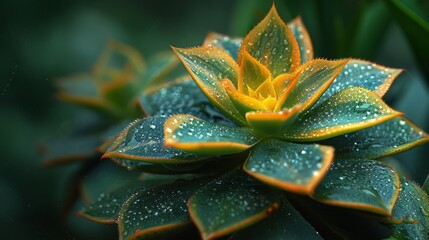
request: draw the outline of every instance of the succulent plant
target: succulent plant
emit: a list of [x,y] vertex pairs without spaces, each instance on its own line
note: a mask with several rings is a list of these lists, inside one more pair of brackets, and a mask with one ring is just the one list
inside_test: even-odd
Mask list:
[[139,98],[140,105],[148,117],[132,122],[107,149],[103,156],[132,171],[120,177],[125,183],[105,191],[93,202],[80,211],[81,215],[97,222],[118,224],[120,239],[160,238],[197,239],[287,239],[291,238],[314,239],[351,239],[356,238],[425,239],[429,237],[429,199],[427,192],[379,159],[405,150],[429,140],[429,136],[403,116],[384,103],[382,98],[401,70],[388,68],[366,61],[354,59],[333,60],[313,59],[312,43],[300,17],[285,25],[273,7],[265,18],[243,39],[229,37],[214,33],[208,36],[202,47],[186,49],[172,48],[194,81],[187,76],[177,80],[144,88]]

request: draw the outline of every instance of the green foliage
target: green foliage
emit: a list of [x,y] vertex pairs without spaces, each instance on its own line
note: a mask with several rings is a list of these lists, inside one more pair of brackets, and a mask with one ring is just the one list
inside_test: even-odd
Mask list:
[[[337,60],[313,59],[313,46],[307,31],[299,17],[286,25],[280,18],[274,6],[268,14],[243,40],[210,32],[203,46],[189,49],[172,48],[194,81],[187,76],[173,81],[165,77],[176,61],[169,56],[157,58],[146,68],[139,55],[128,47],[119,44],[118,51],[108,50],[100,59],[91,75],[79,80],[68,80],[62,83],[63,98],[108,114],[117,121],[146,114],[144,118],[134,121],[120,133],[115,127],[110,133],[104,126],[92,136],[103,146],[99,148],[103,158],[108,158],[119,164],[107,170],[96,164],[94,172],[101,171],[116,179],[129,179],[113,184],[98,176],[82,182],[84,187],[97,188],[101,193],[98,199],[89,194],[88,203],[80,212],[82,216],[99,223],[118,223],[120,239],[168,238],[172,236],[195,238],[197,231],[202,239],[213,239],[227,237],[233,239],[266,237],[270,239],[301,238],[316,239],[333,237],[350,238],[358,229],[352,227],[353,231],[343,231],[338,219],[351,212],[350,218],[358,226],[365,223],[367,219],[391,230],[391,238],[425,238],[429,231],[428,218],[429,200],[424,190],[407,180],[379,158],[404,151],[416,145],[429,141],[429,136],[388,105],[381,99],[401,70],[385,67],[357,59]],[[324,217],[323,208],[330,208],[334,216],[342,216],[334,221]],[[380,228],[368,228],[370,236],[386,235]],[[123,166],[132,171],[124,175]]]

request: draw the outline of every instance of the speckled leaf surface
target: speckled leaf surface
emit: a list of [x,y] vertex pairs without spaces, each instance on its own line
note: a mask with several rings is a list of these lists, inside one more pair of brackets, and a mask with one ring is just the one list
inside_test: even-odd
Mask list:
[[414,183],[403,178],[401,178],[401,191],[397,202],[393,211],[393,219],[405,220],[401,223],[395,224],[391,224],[392,232],[390,239],[427,239],[429,236],[429,197],[423,190]]
[[167,175],[149,174],[145,173],[138,180],[136,179],[131,183],[122,185],[110,191],[104,192],[100,194],[96,201],[84,207],[78,214],[82,216],[94,221],[102,223],[112,223],[116,222],[123,204],[127,200],[136,193],[157,186],[173,182],[183,177],[184,178],[188,177],[188,175]]
[[287,24],[287,25],[294,35],[297,42],[299,46],[300,53],[301,63],[302,64],[313,59],[313,48],[311,40],[307,30],[300,17],[297,17]]
[[283,104],[282,108],[291,108],[299,104],[303,104],[303,111],[311,107],[319,98],[328,87],[343,68],[348,61],[349,60],[341,60],[333,61],[321,59],[317,59],[306,63],[300,67],[299,71],[300,73],[296,82]]
[[390,216],[399,193],[400,184],[398,174],[388,166],[380,162],[371,160],[336,160],[333,164],[324,178],[317,188],[312,197],[317,200],[327,204],[344,207],[367,211],[388,216]]
[[429,136],[404,117],[397,117],[375,126],[351,133],[348,133],[322,142],[323,144],[332,145],[336,150],[336,157],[347,159],[351,158],[355,159],[364,158],[374,159],[398,153],[417,145],[429,141]]
[[336,136],[361,129],[373,126],[377,124],[388,120],[401,114],[388,106],[375,94],[367,89],[352,87],[344,90],[336,94],[321,104],[299,116],[297,120],[286,130],[284,136],[286,139],[298,141],[309,141],[320,140]]
[[264,19],[248,33],[246,37],[244,38],[239,50],[238,61],[240,65],[243,57],[242,52],[246,51],[269,69],[269,70],[274,78],[281,74],[295,71],[300,66],[300,56],[298,44],[293,34],[279,16],[274,6]]
[[216,109],[202,92],[191,78],[186,78],[159,87],[159,88],[140,96],[140,102],[145,111],[150,115],[155,116],[165,116],[167,117],[176,114],[185,113],[210,121],[232,126],[234,124]]
[[370,62],[356,59],[351,59],[343,69],[323,95],[322,95],[317,104],[318,104],[329,98],[329,97],[342,90],[349,87],[360,87],[365,88],[374,92],[381,97],[386,93],[393,81],[402,71],[401,69],[397,69],[389,68]]
[[165,122],[165,145],[186,151],[201,154],[219,154],[223,155],[241,152],[245,150],[257,142],[259,139],[253,135],[251,130],[249,128],[233,127],[211,123],[192,116],[179,114],[171,117]]
[[228,53],[233,59],[237,61],[238,51],[241,44],[242,40],[241,38],[234,38],[221,34],[213,32],[212,32],[210,33],[209,33],[205,40],[203,44],[205,46],[220,48],[221,49]]
[[134,194],[139,190],[143,188],[143,184],[135,184],[133,185],[128,185],[122,186],[110,192],[101,193],[95,202],[84,207],[78,214],[82,216],[96,222],[103,223],[116,223],[123,203]]
[[268,139],[254,146],[250,152],[249,157],[244,166],[244,170],[252,176],[266,183],[280,188],[284,190],[302,194],[310,194],[321,180],[325,174],[333,160],[334,149],[330,147],[313,144],[309,145],[291,143],[273,139]]
[[155,117],[151,118],[147,118],[135,121],[127,129],[126,128],[102,157],[109,158],[143,161],[155,163],[174,164],[187,163],[206,159],[200,155],[188,153],[177,149],[165,147],[164,144],[164,137],[163,130],[166,119],[165,117]]
[[175,182],[175,183],[138,192],[126,201],[123,206],[119,218],[119,229],[120,239],[139,239],[152,236],[167,231],[183,227],[191,223],[188,212],[187,206],[188,198],[198,189],[208,182],[207,177],[194,180]]
[[271,240],[300,239],[313,240],[318,239],[322,239],[318,233],[283,196],[281,203],[281,208],[260,222],[233,234],[228,240],[259,240],[268,238]]
[[237,85],[238,77],[238,65],[226,52],[220,49],[212,47],[196,47],[198,48],[184,49],[175,48],[173,49],[188,71],[191,76],[203,92],[220,110],[239,123],[245,123],[244,118],[240,116],[220,82],[224,78],[228,79]]
[[192,219],[199,230],[203,239],[214,239],[246,227],[263,219],[279,207],[279,198],[277,193],[258,182],[240,170],[236,170],[213,181],[198,190],[189,200],[189,211]]

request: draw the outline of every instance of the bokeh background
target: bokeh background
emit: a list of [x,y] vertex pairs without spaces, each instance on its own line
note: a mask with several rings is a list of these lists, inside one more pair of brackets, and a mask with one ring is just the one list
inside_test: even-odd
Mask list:
[[[0,132],[1,136],[0,179],[0,239],[116,239],[116,228],[92,223],[72,215],[64,216],[63,207],[71,181],[78,167],[76,163],[53,168],[44,168],[38,148],[45,140],[68,129],[69,120],[77,118],[83,113],[81,108],[57,100],[54,96],[55,90],[53,82],[59,77],[79,72],[88,72],[109,39],[114,39],[132,46],[140,51],[145,58],[159,51],[169,50],[170,45],[185,47],[200,45],[209,31],[229,34],[235,36],[244,36],[269,9],[272,2],[263,0],[225,0],[209,1],[189,0],[175,1],[145,0],[106,1],[84,0],[65,1],[42,0],[35,1],[17,0],[3,0],[0,4],[1,47],[0,60]],[[373,61],[386,66],[407,69],[395,82],[385,100],[412,120],[427,132],[429,131],[429,1],[421,0],[284,0],[275,2],[283,19],[290,20],[300,13],[314,43],[316,57],[333,58],[355,57]],[[425,145],[396,156],[412,179],[421,184],[425,179],[429,169],[429,146]]]

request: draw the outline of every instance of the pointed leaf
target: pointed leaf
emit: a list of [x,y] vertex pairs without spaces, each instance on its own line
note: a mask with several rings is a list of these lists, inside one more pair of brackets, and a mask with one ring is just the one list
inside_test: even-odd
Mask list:
[[184,227],[191,223],[187,208],[187,202],[189,197],[198,189],[208,182],[206,177],[189,181],[182,181],[171,184],[165,186],[152,188],[148,190],[143,190],[134,195],[125,202],[119,216],[119,229],[120,239],[138,239],[156,235],[168,231],[173,231]]
[[90,220],[101,223],[116,223],[123,203],[129,198],[137,192],[143,188],[142,184],[135,184],[133,185],[128,185],[122,186],[110,192],[100,194],[98,198],[95,202],[84,207],[78,214]]
[[242,40],[241,38],[233,38],[228,36],[213,32],[210,32],[207,36],[203,44],[205,46],[213,47],[222,49],[223,50],[229,54],[235,61],[237,61],[238,51],[241,44]]
[[287,97],[282,107],[280,108],[291,108],[296,105],[301,104],[303,105],[303,111],[310,108],[319,98],[326,90],[343,68],[348,61],[349,60],[344,60],[332,61],[320,59],[316,59],[308,62],[301,66],[299,70],[300,74],[298,77],[297,81]]
[[429,141],[429,136],[404,117],[398,117],[369,128],[346,134],[324,141],[323,144],[331,145],[335,147],[337,157],[345,159],[356,159],[363,158],[374,159],[398,153],[409,149],[415,146]]
[[179,179],[184,179],[190,175],[165,175],[149,174],[145,173],[142,179],[136,180],[130,184],[124,184],[110,191],[101,193],[96,201],[86,206],[79,212],[79,216],[80,215],[93,221],[104,223],[112,223],[116,222],[123,204],[132,196],[136,193],[153,187],[167,184],[175,181]]
[[269,188],[259,183],[241,171],[233,171],[233,172],[219,178],[200,188],[189,200],[189,211],[192,219],[201,233],[203,239],[207,240],[217,238],[246,227],[263,219],[279,207],[278,193],[274,192]]
[[255,90],[271,75],[269,70],[257,60],[244,50],[243,49],[240,65],[239,79],[238,80],[237,88],[240,93],[244,93],[248,94],[249,90],[248,91],[249,86],[252,90]]
[[297,120],[287,129],[284,135],[285,138],[296,141],[312,141],[325,139],[361,129],[373,126],[393,118],[401,114],[392,109],[388,106],[376,95],[367,89],[352,87],[344,90],[336,94],[324,102],[312,109],[299,116]]
[[222,85],[228,94],[232,102],[240,114],[244,117],[247,112],[263,110],[267,110],[265,104],[264,106],[263,102],[246,94],[238,92],[228,79],[224,79],[223,81],[222,79]]
[[243,52],[246,51],[269,69],[273,77],[274,78],[281,74],[295,71],[300,66],[300,56],[298,44],[293,34],[279,16],[274,6],[273,6],[270,11],[262,21],[250,31],[241,44],[238,56],[238,62],[241,63],[243,56]]
[[230,100],[227,93],[223,88],[220,82],[222,79],[226,78],[232,81],[235,86],[237,86],[238,76],[238,66],[236,63],[227,53],[220,49],[212,47],[198,47],[200,48],[185,49],[173,48],[173,49],[188,71],[191,76],[203,92],[210,100],[217,107],[228,116],[238,123],[245,124],[244,118],[239,114]]
[[189,114],[206,120],[227,125],[234,125],[234,123],[218,111],[201,91],[193,80],[188,77],[187,78],[179,79],[173,82],[159,86],[159,88],[154,89],[140,96],[140,103],[144,109],[149,115],[156,116],[163,116],[168,117],[176,114],[183,113]]
[[250,127],[258,132],[258,133],[268,135],[273,135],[283,130],[289,126],[296,118],[301,109],[300,104],[291,109],[284,109],[283,111],[275,112],[249,112],[245,115],[248,123]]
[[427,239],[429,231],[429,197],[425,192],[414,183],[403,178],[401,178],[401,191],[397,202],[393,210],[392,218],[405,220],[401,223],[391,225],[393,232],[391,239]]
[[281,206],[280,210],[276,211],[265,219],[251,226],[233,234],[228,240],[240,240],[244,239],[249,240],[254,240],[267,239],[268,235],[270,240],[299,239],[313,240],[314,239],[322,239],[318,233],[299,213],[287,200],[285,197],[282,197]]
[[310,36],[305,26],[302,21],[301,17],[297,17],[287,24],[287,25],[294,35],[296,39],[299,46],[301,61],[301,65],[308,61],[311,61],[313,58],[313,48]]
[[295,144],[274,139],[268,139],[254,146],[250,153],[248,159],[244,165],[244,169],[247,173],[261,181],[288,191],[303,194],[311,194],[317,185],[321,180],[325,174],[333,160],[334,149],[328,146]]
[[402,72],[402,69],[389,68],[366,61],[355,59],[351,59],[336,78],[319,100],[317,104],[319,104],[331,96],[340,91],[347,88],[355,86],[365,88],[372,91],[381,97],[386,93],[396,77]]
[[206,159],[206,157],[185,152],[177,149],[165,147],[164,144],[164,137],[163,130],[166,119],[165,117],[155,117],[153,118],[147,118],[135,121],[126,129],[121,134],[103,156],[105,158],[117,158],[131,160],[150,162],[156,163],[173,164],[189,163]]
[[397,198],[399,194],[400,182],[398,174],[389,167],[381,162],[370,160],[336,160],[324,178],[317,188],[312,197],[317,200],[327,204],[372,212],[383,215],[390,216]]
[[207,122],[192,116],[179,114],[171,117],[165,122],[165,145],[190,152],[202,154],[219,154],[223,155],[241,152],[247,149],[257,142],[259,139],[253,135],[251,130],[249,128],[231,127]]

